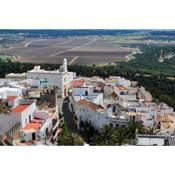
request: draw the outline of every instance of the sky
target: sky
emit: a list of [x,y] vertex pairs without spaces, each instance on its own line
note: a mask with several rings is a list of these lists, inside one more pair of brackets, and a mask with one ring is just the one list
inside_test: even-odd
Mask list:
[[175,4],[174,0],[0,0],[0,28],[3,29],[46,29],[89,29],[93,28],[98,29],[175,29],[175,15],[174,10]]

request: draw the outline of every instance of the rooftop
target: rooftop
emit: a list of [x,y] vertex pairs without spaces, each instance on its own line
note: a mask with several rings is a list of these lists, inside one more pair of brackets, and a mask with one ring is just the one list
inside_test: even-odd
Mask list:
[[39,129],[42,125],[43,124],[37,123],[31,123],[33,122],[29,123],[21,130],[29,130],[34,129],[35,130]]
[[30,106],[29,104],[21,104],[12,109],[12,112],[22,112]]
[[21,90],[19,88],[11,87],[1,87],[0,90],[0,92],[12,91],[15,92]]
[[8,101],[12,101],[16,99],[18,97],[16,96],[8,96],[7,99]]
[[114,89],[121,90],[127,90],[129,89],[123,86],[115,86]]
[[173,124],[175,120],[175,116],[168,114],[164,116],[159,116],[157,117],[157,121],[164,122],[173,122]]
[[102,111],[104,108],[101,106],[91,102],[84,99],[79,101],[78,100],[77,104],[85,106],[95,111]]
[[85,84],[85,80],[81,79],[77,79],[79,80],[73,80],[71,83],[72,87],[81,87]]
[[127,115],[131,117],[134,116],[140,116],[144,114],[145,113],[137,112],[126,112]]
[[61,73],[59,70],[49,71],[42,69],[34,69],[27,72],[30,73],[50,73],[48,74],[53,73]]

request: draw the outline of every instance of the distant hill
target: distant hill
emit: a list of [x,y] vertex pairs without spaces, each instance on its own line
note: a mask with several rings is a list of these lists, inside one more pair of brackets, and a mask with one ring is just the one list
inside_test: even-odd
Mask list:
[[150,30],[116,30],[108,29],[110,30],[100,29],[78,29],[80,30],[74,29],[56,30],[49,29],[47,30],[44,29],[40,30],[35,30],[13,29],[15,30],[3,29],[5,30],[0,30],[0,34],[23,34],[29,37],[36,37],[40,36],[41,37],[43,36],[52,37],[64,36],[62,37],[71,36],[80,36],[97,35],[113,35],[130,34],[144,32],[150,32]]

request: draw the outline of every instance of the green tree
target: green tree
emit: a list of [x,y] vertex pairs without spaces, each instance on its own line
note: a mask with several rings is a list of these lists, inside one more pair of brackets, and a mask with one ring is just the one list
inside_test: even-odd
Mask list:
[[61,133],[58,137],[57,145],[66,145],[64,146],[68,145],[67,146],[73,145],[77,146],[75,145],[84,145],[83,139],[77,134],[76,133],[72,133],[66,126],[65,124],[62,129]]
[[120,127],[113,133],[112,137],[113,141],[115,144],[115,145],[119,145],[120,146],[126,143],[127,143],[126,128],[122,127]]
[[114,145],[113,138],[113,134],[115,130],[114,128],[109,126],[110,125],[104,125],[103,127],[99,129],[99,130],[93,137],[93,143],[97,145]]
[[129,122],[127,127],[126,130],[126,134],[128,139],[135,139],[136,131],[137,129],[138,131],[138,133],[143,134],[145,133],[145,129],[143,123],[138,121],[133,121]]

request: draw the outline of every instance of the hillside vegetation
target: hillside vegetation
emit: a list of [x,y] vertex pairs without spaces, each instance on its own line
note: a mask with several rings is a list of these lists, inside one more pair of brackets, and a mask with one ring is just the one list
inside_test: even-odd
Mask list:
[[[124,69],[126,69],[137,72],[141,72],[146,74],[157,75],[171,76],[175,76],[175,55],[174,57],[175,51],[175,46],[143,46],[145,47],[141,47],[142,53],[140,54],[135,55],[135,59],[134,59],[127,63],[122,63],[118,66]],[[164,62],[160,62],[160,58],[164,58]],[[171,54],[172,56],[172,57],[168,59],[166,57]]]

